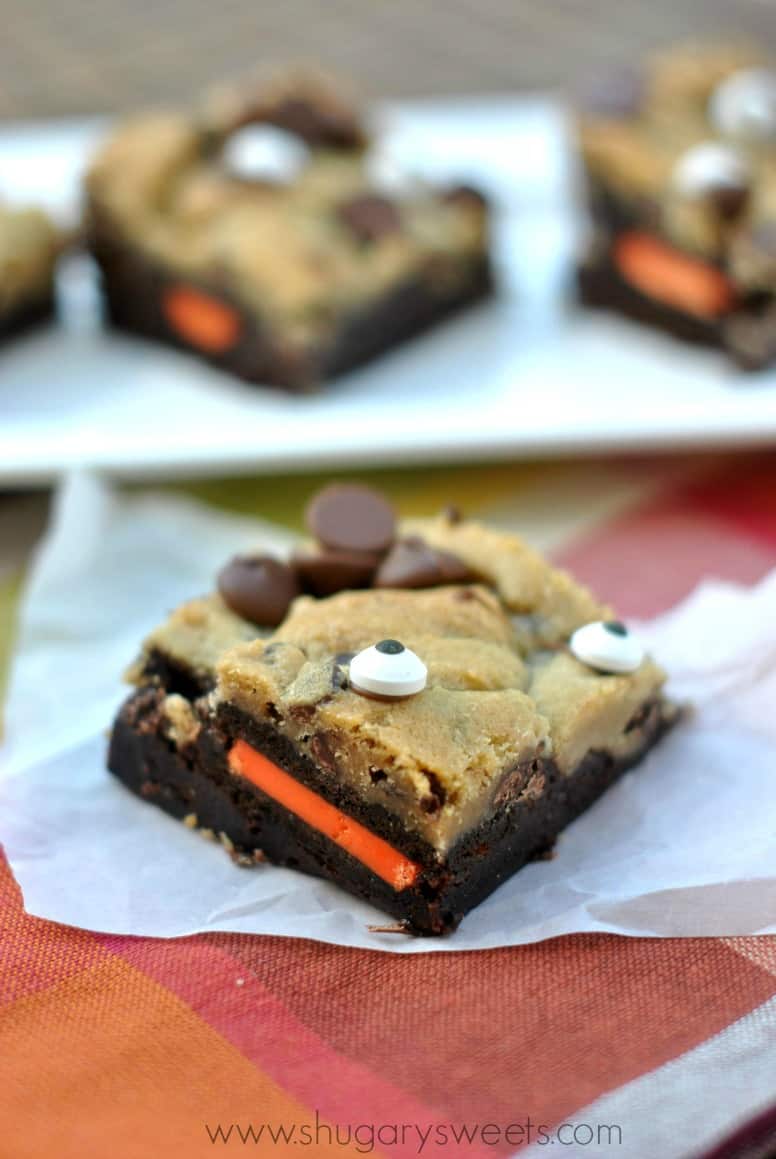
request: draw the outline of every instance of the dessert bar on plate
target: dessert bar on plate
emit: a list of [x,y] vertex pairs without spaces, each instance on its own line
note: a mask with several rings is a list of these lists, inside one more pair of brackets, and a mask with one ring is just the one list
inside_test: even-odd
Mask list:
[[579,114],[579,139],[588,187],[593,233],[577,274],[582,302],[614,310],[693,342],[723,347],[741,367],[756,369],[776,358],[776,72],[753,51],[724,45],[675,49],[655,58],[637,75],[610,77]]
[[62,242],[58,231],[43,211],[31,208],[20,208],[0,204],[0,339],[15,335],[50,317],[54,309],[54,273]]
[[118,713],[110,743],[109,768],[128,788],[194,828],[218,837],[240,865],[268,861],[328,879],[399,920],[399,929],[418,934],[443,934],[532,857],[547,855],[561,830],[652,747],[677,716],[662,692],[664,675],[624,625],[565,573],[553,568],[518,538],[462,518],[455,512],[397,523],[386,499],[364,487],[334,485],[315,497],[307,512],[312,537],[286,562],[262,556],[234,558],[220,573],[216,590],[181,606],[149,636],[129,675],[135,688]]
[[369,137],[355,109],[325,79],[291,74],[262,88],[221,93],[188,112],[141,114],[117,128],[95,158],[87,178],[87,232],[101,275],[113,324],[187,349],[252,382],[305,391],[374,357],[491,291],[486,204],[478,192],[467,187],[435,189],[417,184],[403,187],[393,174],[391,192],[373,178]]

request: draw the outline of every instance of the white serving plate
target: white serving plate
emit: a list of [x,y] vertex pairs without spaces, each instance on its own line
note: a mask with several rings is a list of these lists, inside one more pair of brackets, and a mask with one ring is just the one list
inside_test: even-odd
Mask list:
[[[696,350],[622,320],[573,311],[564,294],[583,223],[574,195],[574,170],[564,113],[550,100],[497,98],[393,105],[381,111],[389,157],[412,174],[477,181],[491,193],[499,210],[494,240],[500,275],[500,297],[333,384],[322,395],[302,399],[246,386],[182,354],[101,329],[97,287],[87,259],[70,261],[59,280],[62,321],[9,344],[0,351],[0,484],[42,484],[73,466],[93,466],[124,477],[220,474],[361,465],[758,444],[776,442],[776,373],[740,375],[713,351]],[[104,125],[94,121],[6,127],[0,134],[0,189],[13,200],[40,201],[66,221],[77,216],[79,174]]]

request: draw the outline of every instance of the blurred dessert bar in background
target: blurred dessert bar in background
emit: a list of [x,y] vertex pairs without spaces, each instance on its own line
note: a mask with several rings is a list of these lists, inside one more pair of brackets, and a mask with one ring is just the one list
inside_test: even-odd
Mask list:
[[407,182],[387,191],[373,181],[370,140],[355,108],[324,78],[301,72],[259,86],[216,93],[188,113],[144,113],[118,127],[95,157],[87,179],[87,236],[101,270],[110,318],[115,325],[188,349],[247,380],[302,391],[357,366],[489,292],[488,211],[482,195],[467,187],[434,189]]
[[13,207],[0,203],[0,340],[14,335],[49,317],[54,310],[54,272],[62,241],[58,231],[46,214],[37,209]]
[[578,271],[579,293],[584,304],[609,308],[690,341],[720,346],[742,367],[757,369],[776,359],[776,73],[754,50],[720,45],[674,49],[653,59],[638,75],[611,76],[586,103],[579,116],[579,137],[592,219],[592,234]]

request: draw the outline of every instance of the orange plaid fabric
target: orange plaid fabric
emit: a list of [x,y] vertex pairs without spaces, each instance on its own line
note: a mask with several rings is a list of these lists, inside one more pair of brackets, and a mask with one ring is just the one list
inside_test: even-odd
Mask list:
[[[297,940],[236,935],[210,935],[171,940],[106,936],[54,925],[26,915],[11,873],[3,863],[0,873],[0,1155],[4,1159],[193,1157],[245,1152],[254,1155],[508,1155],[522,1150],[539,1155],[541,1127],[552,1137],[561,1124],[578,1132],[556,1155],[662,1156],[697,1155],[713,1144],[717,1154],[768,1154],[769,1099],[776,1096],[776,938],[632,939],[601,935],[567,937],[529,946],[473,953],[393,955]],[[703,483],[679,486],[565,547],[559,558],[630,615],[656,612],[682,596],[706,573],[753,582],[776,563],[776,464],[756,457]],[[587,1138],[603,1124],[620,1129],[620,1139]]]

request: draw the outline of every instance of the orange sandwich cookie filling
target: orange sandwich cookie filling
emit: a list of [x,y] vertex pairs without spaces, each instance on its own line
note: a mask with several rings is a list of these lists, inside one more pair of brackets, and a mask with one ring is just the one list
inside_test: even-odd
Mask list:
[[398,891],[408,888],[415,883],[420,872],[420,867],[393,848],[389,844],[306,787],[244,741],[238,739],[229,752],[229,764],[235,774],[246,778],[264,793],[335,843]]
[[729,278],[719,269],[672,247],[660,239],[644,232],[630,231],[619,236],[614,244],[614,260],[622,276],[636,289],[650,297],[671,307],[701,318],[715,320],[730,312],[736,303],[736,292]]
[[236,556],[217,574],[218,590],[182,605],[147,638],[129,674],[135,688],[116,717],[108,767],[130,790],[196,829],[218,835],[240,865],[267,861],[328,880],[398,919],[407,932],[432,936],[452,931],[464,916],[527,862],[549,850],[561,831],[659,740],[678,715],[663,693],[664,674],[624,623],[573,578],[552,566],[517,537],[466,519],[452,506],[433,519],[400,520],[386,499],[367,488],[349,484],[327,487],[307,508],[308,539],[283,560],[261,552]]
[[222,353],[232,348],[238,341],[241,331],[241,320],[236,310],[215,298],[191,287],[175,286],[167,291],[163,298],[163,309],[168,322],[172,329],[182,340],[207,353]]

